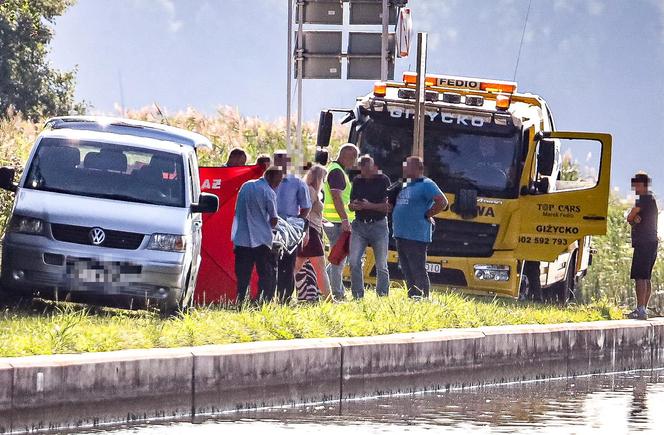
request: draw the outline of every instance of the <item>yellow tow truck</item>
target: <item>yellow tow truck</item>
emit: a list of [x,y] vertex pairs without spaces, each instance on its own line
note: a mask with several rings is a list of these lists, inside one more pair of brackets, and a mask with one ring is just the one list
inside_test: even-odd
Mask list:
[[[554,299],[565,302],[574,297],[578,283],[592,263],[591,235],[606,234],[612,140],[610,134],[556,131],[551,110],[541,97],[528,93],[518,93],[516,82],[427,74],[425,78],[425,107],[424,150],[425,174],[439,185],[450,201],[451,208],[435,217],[436,225],[428,252],[427,267],[433,288],[456,288],[475,293],[503,295],[523,299]],[[344,122],[351,122],[349,141],[356,144],[362,153],[370,154],[382,171],[394,181],[401,179],[402,161],[412,151],[417,73],[405,72],[402,82],[377,82],[371,93],[357,99],[355,107],[348,111]],[[333,120],[331,109],[321,112],[318,147],[328,146]],[[388,262],[391,280],[402,279],[392,238]],[[375,276],[373,256],[369,253],[365,259],[366,281],[372,283]]]

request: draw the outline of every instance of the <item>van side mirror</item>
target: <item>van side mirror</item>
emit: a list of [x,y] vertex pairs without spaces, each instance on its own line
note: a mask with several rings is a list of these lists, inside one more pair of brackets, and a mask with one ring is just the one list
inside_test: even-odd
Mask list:
[[542,175],[548,176],[552,175],[554,169],[555,159],[555,152],[556,142],[551,139],[542,139],[539,141],[538,148],[537,163],[538,173]]
[[14,183],[15,173],[15,169],[11,167],[0,167],[0,188],[12,192],[16,192],[18,186]]
[[198,204],[192,204],[191,209],[192,213],[214,213],[218,211],[219,205],[219,200],[217,196],[213,194],[205,193],[200,193]]
[[317,141],[316,146],[319,148],[324,148],[329,146],[330,142],[333,124],[333,116],[332,112],[328,111],[321,111],[319,121],[317,135]]

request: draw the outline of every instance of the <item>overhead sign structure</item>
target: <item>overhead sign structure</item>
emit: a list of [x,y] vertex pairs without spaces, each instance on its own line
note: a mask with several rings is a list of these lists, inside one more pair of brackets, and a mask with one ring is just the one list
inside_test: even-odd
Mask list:
[[[342,75],[342,31],[302,31],[302,41],[301,54],[303,58],[302,67],[302,78],[307,79],[340,79]],[[298,73],[296,69],[295,79]]]
[[296,14],[296,23],[299,23],[300,7],[302,7],[303,23],[308,24],[339,25],[343,25],[343,3],[338,0],[308,0],[298,4]]
[[[349,7],[350,11],[349,16],[349,23],[352,25],[382,25],[382,21],[383,9],[382,0],[349,0]],[[395,25],[397,21],[397,9],[394,2],[389,2],[389,25]]]
[[[287,105],[287,151],[296,158],[300,155],[302,140],[302,99],[303,79],[341,79],[344,75],[342,71],[344,60],[347,65],[345,79],[380,80],[385,81],[394,78],[394,65],[396,54],[396,36],[389,33],[389,24],[396,25],[400,9],[407,4],[408,0],[288,0],[288,80],[286,93]],[[343,52],[343,29],[327,31],[305,29],[304,25],[319,25],[344,26],[344,13],[347,9],[349,13],[348,22],[351,26],[358,25],[381,26],[381,32],[349,32],[347,50]],[[291,81],[294,74],[297,81],[297,105],[296,146],[293,150],[291,138]],[[295,50],[292,43],[293,31],[293,4],[297,4],[296,13],[297,32],[295,32]],[[294,160],[294,165],[298,167],[298,161]]]
[[427,51],[428,33],[419,32],[418,35],[417,60],[416,98],[413,135],[413,146],[412,155],[418,156],[423,159],[424,157],[424,122],[426,114],[426,110],[425,106],[426,100],[426,77]]
[[[302,79],[341,79],[344,60],[347,65],[345,78],[350,79],[375,80],[384,80],[393,79],[397,40],[394,33],[389,33],[388,26],[397,24],[397,18],[401,16],[400,10],[408,0],[297,0],[296,19],[298,30],[295,34],[296,46],[294,51],[296,63],[296,67],[293,75]],[[344,3],[348,3],[349,19],[350,26],[359,25],[383,26],[381,32],[349,32],[347,51],[342,50],[342,30],[327,31],[315,30],[305,30],[303,24],[328,25],[341,26],[344,22]],[[303,32],[301,44],[297,43],[299,31]]]
[[[363,79],[374,80],[381,77],[381,64],[382,34],[373,32],[350,32],[347,55],[348,60],[347,79]],[[389,79],[394,79],[394,57],[390,55],[388,61],[388,70],[387,75]],[[395,40],[395,35],[393,33],[388,35],[388,50],[390,54],[394,54]]]

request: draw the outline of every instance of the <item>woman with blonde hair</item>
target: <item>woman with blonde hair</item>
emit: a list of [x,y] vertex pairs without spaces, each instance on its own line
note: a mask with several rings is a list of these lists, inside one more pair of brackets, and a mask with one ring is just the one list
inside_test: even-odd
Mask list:
[[308,187],[312,205],[308,216],[309,224],[309,231],[305,238],[303,247],[298,254],[295,266],[295,273],[297,273],[308,260],[315,270],[318,287],[323,298],[328,298],[330,292],[330,288],[325,266],[324,248],[322,239],[323,229],[322,217],[323,205],[320,197],[323,184],[327,171],[323,166],[315,163],[309,170],[305,176],[304,180]]

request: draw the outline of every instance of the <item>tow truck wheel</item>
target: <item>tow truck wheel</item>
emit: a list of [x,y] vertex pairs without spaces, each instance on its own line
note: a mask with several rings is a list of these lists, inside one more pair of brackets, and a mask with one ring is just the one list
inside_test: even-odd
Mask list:
[[533,300],[538,301],[542,301],[542,292],[539,274],[539,263],[526,262],[524,266],[520,284],[519,299],[521,301],[528,301]]
[[554,290],[553,295],[560,304],[565,304],[574,299],[576,295],[577,286],[576,273],[576,253],[571,258],[566,271],[565,279],[563,281],[556,284]]

